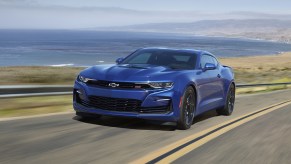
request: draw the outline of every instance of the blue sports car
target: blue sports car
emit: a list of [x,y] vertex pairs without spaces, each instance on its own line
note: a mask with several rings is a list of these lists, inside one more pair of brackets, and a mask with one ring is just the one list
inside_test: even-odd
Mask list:
[[194,117],[210,110],[215,110],[222,115],[229,115],[233,112],[235,99],[235,86],[233,70],[229,67],[220,64],[215,56],[208,52],[204,51],[185,49],[151,48],[144,48],[137,50],[125,58],[118,58],[115,65],[97,65],[83,70],[78,76],[75,82],[74,88],[73,105],[77,115],[83,118],[92,117],[92,116],[97,118],[103,115],[111,116],[130,117],[152,120],[157,120],[171,122],[176,122],[179,129],[187,129],[191,127]]

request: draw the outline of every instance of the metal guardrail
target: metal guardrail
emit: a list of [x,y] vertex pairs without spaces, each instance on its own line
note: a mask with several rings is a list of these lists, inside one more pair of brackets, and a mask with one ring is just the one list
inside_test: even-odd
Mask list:
[[[65,95],[69,95],[72,94],[73,86],[69,85],[16,85],[14,86],[0,86],[0,98],[9,98],[24,97],[43,96]],[[248,88],[252,87],[269,86],[274,86],[291,85],[291,81],[290,83],[274,83],[254,84],[237,84],[236,87],[239,88]]]
[[12,86],[0,86],[0,98],[26,97],[41,96],[45,96],[64,95],[68,95],[72,94],[73,86],[69,85],[14,85]]
[[291,82],[287,83],[269,83],[255,84],[237,84],[236,87],[239,88],[247,88],[252,87],[267,86],[276,86],[287,85],[291,85]]
[[70,95],[73,93],[71,92],[48,92],[46,93],[32,93],[16,94],[10,94],[0,95],[0,98],[14,98],[27,97],[31,97],[46,96],[51,96],[66,95]]
[[70,85],[16,85],[8,86],[2,85],[4,86],[0,86],[0,95],[9,94],[18,94],[33,93],[37,93],[54,92],[68,92],[72,91],[72,88],[74,88]]

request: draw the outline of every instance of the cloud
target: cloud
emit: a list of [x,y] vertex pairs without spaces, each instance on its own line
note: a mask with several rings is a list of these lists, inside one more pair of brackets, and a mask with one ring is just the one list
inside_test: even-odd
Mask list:
[[0,0],[0,5],[4,5],[15,6],[30,5],[36,4],[38,3],[34,0]]
[[190,12],[148,11],[140,11],[128,9],[108,7],[75,7],[53,6],[37,6],[17,7],[13,7],[0,7],[0,28],[36,28],[47,29],[56,28],[67,29],[86,28],[91,27],[114,26],[119,26],[136,24],[147,23],[174,22],[182,22],[193,21],[197,18],[198,14],[195,12],[188,13]]
[[[40,4],[35,0],[0,0],[0,4],[6,4],[4,5],[0,5],[0,28],[18,28],[27,29],[31,28],[38,29],[71,29],[88,28],[112,26],[123,26],[136,24],[157,23],[164,23],[171,22],[175,23],[184,22],[192,22],[202,20],[234,19],[247,19],[270,18],[280,17],[276,15],[246,12],[220,13],[216,13],[192,11],[146,11],[112,7],[75,7],[46,5]],[[281,14],[280,18],[291,18],[289,14],[283,17]]]
[[225,14],[232,15],[238,17],[250,19],[272,19],[287,20],[291,20],[291,14],[274,14],[258,12],[250,12],[240,11],[236,11],[238,12],[233,12],[227,13]]

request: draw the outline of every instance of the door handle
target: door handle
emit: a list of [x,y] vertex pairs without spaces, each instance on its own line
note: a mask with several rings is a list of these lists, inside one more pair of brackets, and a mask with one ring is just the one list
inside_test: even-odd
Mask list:
[[221,75],[219,74],[216,76],[219,78],[221,78]]

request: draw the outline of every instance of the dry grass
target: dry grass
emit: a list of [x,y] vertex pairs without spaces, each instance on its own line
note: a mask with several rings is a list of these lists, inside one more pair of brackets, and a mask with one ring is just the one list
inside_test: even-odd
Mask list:
[[286,52],[288,53],[283,53],[278,55],[268,56],[261,56],[243,57],[223,58],[220,59],[220,61],[224,64],[231,66],[236,69],[242,70],[245,69],[249,70],[250,69],[253,71],[258,71],[267,70],[271,68],[279,68],[277,69],[284,68],[291,68],[291,52]]
[[289,53],[284,53],[279,55],[269,56],[259,56],[249,57],[227,58],[221,58],[220,61],[225,65],[231,66],[235,71],[236,75],[236,81],[239,83],[259,83],[282,82],[291,82],[291,52],[287,52]]
[[61,112],[73,111],[72,110],[72,96],[70,95],[68,96],[54,96],[36,97],[18,98],[14,98],[0,99],[0,117],[9,117],[24,116],[42,114]]
[[74,80],[79,72],[85,68],[67,67],[0,67],[0,85],[4,85],[25,84],[73,84]]

